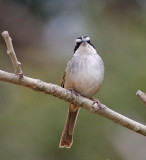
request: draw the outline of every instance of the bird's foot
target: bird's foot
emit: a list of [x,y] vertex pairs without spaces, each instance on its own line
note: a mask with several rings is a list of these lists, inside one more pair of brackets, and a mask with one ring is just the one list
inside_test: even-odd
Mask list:
[[92,106],[93,105],[96,103],[97,105],[97,109],[102,109],[102,106],[100,101],[91,97],[92,98],[90,98],[93,102]]
[[73,88],[69,88],[70,92],[71,90],[72,97],[73,95],[73,94],[77,96],[79,96],[79,95]]

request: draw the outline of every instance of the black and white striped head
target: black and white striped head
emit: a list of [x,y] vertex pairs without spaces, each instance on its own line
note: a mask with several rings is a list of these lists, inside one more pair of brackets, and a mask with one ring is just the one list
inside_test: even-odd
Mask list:
[[90,37],[86,36],[80,36],[82,37],[78,37],[76,40],[76,44],[74,50],[74,54],[80,46],[82,44],[86,44],[84,45],[88,44],[91,45],[95,50],[95,48],[91,42],[90,39]]

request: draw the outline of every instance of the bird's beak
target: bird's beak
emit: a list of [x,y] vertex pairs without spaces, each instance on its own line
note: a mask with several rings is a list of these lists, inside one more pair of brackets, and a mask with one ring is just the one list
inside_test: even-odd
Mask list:
[[85,46],[88,44],[85,40],[83,40],[82,45]]

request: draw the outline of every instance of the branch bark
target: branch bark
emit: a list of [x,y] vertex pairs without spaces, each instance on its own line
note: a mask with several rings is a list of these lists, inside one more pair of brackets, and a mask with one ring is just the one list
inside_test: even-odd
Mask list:
[[[33,90],[43,92],[47,94],[49,94],[56,97],[81,107],[93,113],[97,114],[106,118],[120,125],[136,132],[142,135],[146,136],[146,126],[142,124],[124,116],[112,110],[103,104],[93,104],[93,101],[90,100],[80,95],[77,96],[72,94],[71,91],[70,91],[59,86],[54,84],[44,82],[38,79],[36,79],[24,76],[20,78],[21,77],[16,74],[9,73],[1,70],[0,71],[0,81],[4,81],[10,83],[11,83],[29,88]],[[13,57],[14,59],[15,62],[17,58],[15,60],[16,55]],[[5,39],[7,44],[8,39]],[[12,45],[9,49],[11,50]],[[15,52],[12,53],[15,54]]]

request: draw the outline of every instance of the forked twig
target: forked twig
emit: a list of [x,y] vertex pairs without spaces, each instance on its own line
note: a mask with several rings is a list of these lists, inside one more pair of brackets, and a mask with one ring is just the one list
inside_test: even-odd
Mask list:
[[[11,40],[7,31],[6,31],[2,33],[7,45],[7,52],[10,56],[15,70],[15,72],[17,75],[0,70],[0,81],[4,81],[6,82],[15,84],[23,86],[34,90],[37,91],[43,92],[59,98],[63,100],[71,103],[77,106],[79,106],[91,112],[102,116],[118,124],[136,132],[142,135],[146,136],[146,126],[129,118],[118,113],[112,110],[103,104],[93,104],[93,101],[92,101],[87,98],[83,97],[80,95],[76,96],[72,96],[72,93],[68,90],[57,85],[49,83],[43,82],[43,81],[28,77],[24,76],[22,81],[20,81],[20,75],[23,75],[23,73],[20,66],[20,62],[18,62],[18,61],[15,54]],[[144,95],[142,94],[138,94],[141,92],[138,92],[137,95]],[[145,100],[142,101],[146,102]],[[17,76],[18,74],[19,76],[19,77]]]

